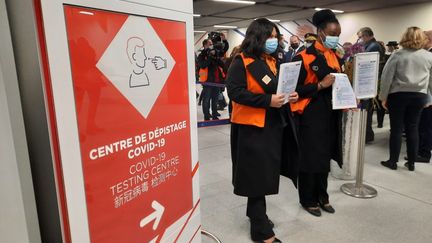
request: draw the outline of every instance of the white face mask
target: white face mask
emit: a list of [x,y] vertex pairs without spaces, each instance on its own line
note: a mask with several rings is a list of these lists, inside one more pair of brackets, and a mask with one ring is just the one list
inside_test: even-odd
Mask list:
[[306,43],[304,44],[306,48],[308,48],[312,46],[314,44],[309,42],[308,42],[304,42]]

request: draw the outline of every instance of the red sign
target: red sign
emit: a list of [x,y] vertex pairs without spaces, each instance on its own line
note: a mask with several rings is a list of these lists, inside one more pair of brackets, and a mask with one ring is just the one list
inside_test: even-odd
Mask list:
[[64,9],[66,18],[68,40],[80,143],[91,242],[147,242],[162,234],[164,230],[193,208],[192,197],[190,119],[187,71],[186,34],[185,23],[134,15],[70,6],[65,5]]

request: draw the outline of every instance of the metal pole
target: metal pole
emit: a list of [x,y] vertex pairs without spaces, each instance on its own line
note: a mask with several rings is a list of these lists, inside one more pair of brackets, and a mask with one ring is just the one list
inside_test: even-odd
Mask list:
[[341,191],[350,196],[358,198],[372,198],[377,196],[377,191],[373,187],[363,184],[364,165],[365,151],[366,130],[367,122],[367,110],[362,108],[361,113],[361,122],[360,129],[359,142],[358,161],[356,175],[356,183],[346,183],[341,186]]
[[359,142],[358,159],[358,163],[356,181],[356,187],[359,188],[363,183],[364,162],[365,141],[366,133],[367,114],[367,110],[361,110],[361,117],[360,122],[361,120],[360,127]]
[[205,230],[201,230],[201,234],[206,236],[212,239],[216,242],[218,243],[222,243],[222,242],[218,237],[211,233]]

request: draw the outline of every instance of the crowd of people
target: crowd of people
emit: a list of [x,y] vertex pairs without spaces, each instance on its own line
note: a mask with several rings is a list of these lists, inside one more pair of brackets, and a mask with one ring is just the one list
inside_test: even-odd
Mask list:
[[[264,18],[257,19],[250,24],[242,44],[234,49],[229,58],[225,58],[228,42],[222,37],[223,47],[217,51],[208,38],[203,43],[203,48],[198,58],[199,79],[203,86],[203,111],[206,119],[217,119],[215,102],[221,90],[215,83],[225,83],[230,100],[231,132],[232,181],[235,195],[247,197],[247,213],[251,226],[250,231],[252,240],[259,242],[282,242],[274,236],[273,223],[266,214],[266,196],[279,193],[279,176],[285,176],[291,179],[298,190],[300,204],[310,214],[319,217],[322,211],[335,214],[327,190],[330,161],[334,160],[342,167],[342,110],[332,110],[332,85],[335,81],[334,73],[346,73],[352,81],[354,56],[363,52],[376,52],[380,54],[378,93],[377,98],[359,101],[359,107],[368,111],[366,142],[371,144],[374,140],[372,121],[373,112],[377,111],[378,128],[382,128],[385,114],[390,116],[389,159],[380,162],[385,167],[396,170],[400,155],[403,133],[406,133],[407,153],[405,165],[409,171],[415,171],[415,162],[430,162],[432,143],[432,74],[432,31],[426,32],[417,27],[408,28],[399,42],[390,40],[386,45],[375,38],[373,30],[366,26],[357,32],[358,40],[353,44],[348,42],[339,47],[339,37],[343,29],[332,10],[323,10],[315,13],[312,20],[317,32],[306,34],[302,40],[296,35],[289,37],[289,49],[285,51],[287,42],[275,24]],[[284,62],[303,61],[295,93],[284,95],[276,94],[279,66]],[[209,111],[210,101],[213,114]]]

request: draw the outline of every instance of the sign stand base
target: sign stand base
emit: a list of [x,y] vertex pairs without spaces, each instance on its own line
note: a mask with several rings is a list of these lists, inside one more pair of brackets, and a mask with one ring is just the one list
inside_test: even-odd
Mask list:
[[206,236],[212,239],[216,242],[218,243],[222,243],[222,242],[218,237],[211,233],[205,230],[201,230],[201,234]]
[[341,191],[346,194],[350,196],[358,198],[362,198],[366,199],[369,198],[373,198],[377,196],[377,192],[373,187],[366,185],[364,185],[356,186],[356,183],[346,183],[341,186]]

